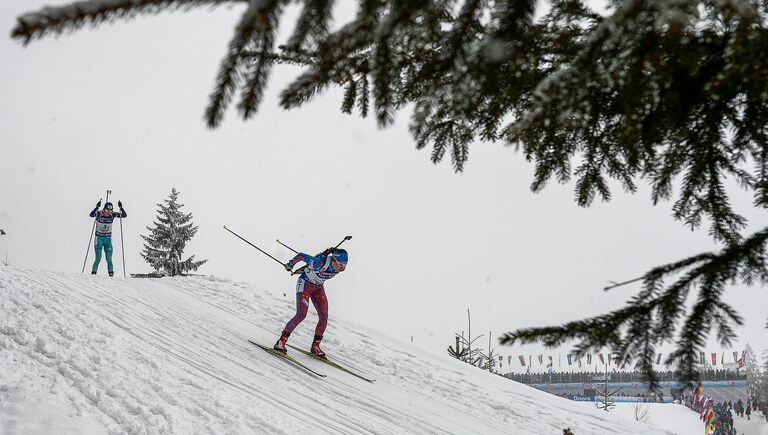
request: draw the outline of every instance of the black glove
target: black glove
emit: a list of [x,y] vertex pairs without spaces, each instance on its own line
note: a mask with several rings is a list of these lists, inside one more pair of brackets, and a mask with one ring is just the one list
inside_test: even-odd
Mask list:
[[100,208],[101,206],[101,200],[99,200],[96,206],[96,208]]
[[122,209],[122,205],[121,201],[118,201],[118,206],[121,210]]
[[335,247],[332,247],[328,248],[321,253],[321,255],[328,255],[335,251],[336,248]]
[[292,272],[293,266],[290,262],[284,264],[284,267],[287,271]]

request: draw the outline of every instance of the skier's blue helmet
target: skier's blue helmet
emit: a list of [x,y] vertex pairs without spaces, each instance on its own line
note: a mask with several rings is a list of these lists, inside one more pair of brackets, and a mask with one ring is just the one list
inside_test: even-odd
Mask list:
[[334,258],[338,261],[346,264],[348,261],[348,254],[346,250],[342,249],[337,249],[332,253],[332,257]]

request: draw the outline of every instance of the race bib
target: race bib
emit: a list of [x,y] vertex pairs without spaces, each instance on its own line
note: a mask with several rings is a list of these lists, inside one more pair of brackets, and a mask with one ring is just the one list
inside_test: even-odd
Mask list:
[[111,224],[101,223],[97,223],[96,226],[96,232],[103,233],[111,233]]

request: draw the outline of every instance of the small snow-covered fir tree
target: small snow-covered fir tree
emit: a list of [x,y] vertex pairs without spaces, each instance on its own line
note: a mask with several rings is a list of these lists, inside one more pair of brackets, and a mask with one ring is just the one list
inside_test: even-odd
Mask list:
[[452,357],[460,360],[466,362],[467,358],[468,358],[469,348],[465,346],[464,339],[457,334],[456,333],[455,342],[455,349],[452,345],[448,347],[448,352]]
[[761,379],[760,364],[751,346],[747,342],[745,349],[746,354],[744,358],[744,363],[746,367],[747,382],[748,388],[748,397],[752,398],[757,395],[760,388]]
[[484,358],[482,366],[482,370],[487,370],[493,373],[498,373],[496,368],[499,363],[498,358],[498,354],[496,354],[491,346],[491,338],[492,334],[490,330],[489,333],[488,353],[483,355]]
[[151,232],[146,236],[141,236],[145,241],[142,257],[157,271],[163,270],[166,275],[175,276],[197,269],[208,260],[195,261],[194,255],[182,261],[183,252],[187,244],[197,232],[198,228],[191,223],[192,213],[183,213],[179,210],[184,206],[178,203],[178,191],[173,187],[169,198],[164,200],[165,204],[156,204],[159,208],[157,219],[154,223],[154,227],[146,227]]

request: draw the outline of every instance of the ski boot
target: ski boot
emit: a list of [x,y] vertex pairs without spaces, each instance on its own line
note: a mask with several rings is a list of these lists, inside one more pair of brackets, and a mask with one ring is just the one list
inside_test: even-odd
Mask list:
[[312,343],[310,352],[315,356],[319,358],[326,358],[326,354],[325,353],[320,347],[320,341],[322,340],[322,336],[315,335],[313,343]]
[[112,277],[114,276],[114,272],[112,271],[111,271],[107,273],[110,275],[108,276]]
[[273,347],[274,350],[284,353],[287,353],[286,344],[287,341],[290,334],[284,330],[281,336],[278,340]]
[[95,275],[98,273],[96,271],[92,271],[91,274],[91,275]]

